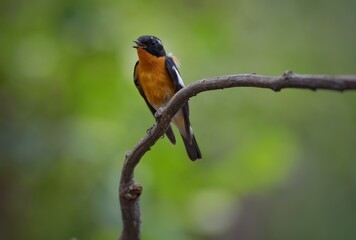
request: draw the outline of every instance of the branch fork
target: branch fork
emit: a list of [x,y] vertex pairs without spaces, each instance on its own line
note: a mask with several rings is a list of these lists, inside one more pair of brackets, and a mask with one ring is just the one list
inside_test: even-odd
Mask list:
[[304,75],[296,74],[291,71],[287,71],[281,76],[265,76],[254,74],[246,74],[230,75],[203,79],[193,83],[182,89],[175,94],[165,107],[159,109],[155,115],[158,123],[148,130],[146,134],[136,145],[131,152],[126,153],[121,175],[120,182],[119,196],[122,215],[123,229],[120,240],[136,240],[140,239],[140,210],[139,201],[142,190],[142,186],[133,180],[135,168],[144,155],[166,131],[175,113],[192,97],[202,92],[213,90],[236,87],[244,87],[267,88],[277,92],[285,88],[312,89],[310,90],[325,89],[337,91],[352,90],[356,90],[356,75],[340,76],[312,75]]

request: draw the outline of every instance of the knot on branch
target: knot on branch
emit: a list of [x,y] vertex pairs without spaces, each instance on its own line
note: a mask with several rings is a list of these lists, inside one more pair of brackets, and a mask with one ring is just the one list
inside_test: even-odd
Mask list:
[[141,195],[143,187],[138,183],[136,182],[132,182],[130,185],[121,191],[121,194],[125,199],[130,200],[134,200],[138,198]]
[[286,70],[283,74],[281,79],[280,77],[272,82],[271,87],[270,87],[273,91],[278,92],[283,88],[284,82],[285,81],[292,79],[294,74],[293,71],[289,70]]
[[294,73],[294,72],[290,70],[286,70],[283,74],[283,78],[286,80],[290,79],[293,75]]

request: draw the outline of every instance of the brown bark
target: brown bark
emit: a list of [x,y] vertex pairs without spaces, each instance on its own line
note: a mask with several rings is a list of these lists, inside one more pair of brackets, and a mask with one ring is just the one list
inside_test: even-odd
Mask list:
[[157,123],[139,142],[126,156],[121,175],[119,191],[119,196],[121,207],[123,225],[123,229],[120,240],[135,240],[140,239],[140,213],[139,198],[142,191],[142,187],[134,181],[134,169],[144,155],[165,132],[175,113],[192,97],[202,92],[213,90],[236,87],[244,87],[267,88],[277,91],[287,88],[292,88],[309,89],[313,90],[322,89],[341,91],[356,89],[356,76],[338,76],[316,75],[303,75],[295,74],[291,71],[287,71],[281,76],[265,76],[253,74],[246,74],[232,75],[203,79],[193,83],[177,92],[167,105],[156,113],[156,117],[159,119]]

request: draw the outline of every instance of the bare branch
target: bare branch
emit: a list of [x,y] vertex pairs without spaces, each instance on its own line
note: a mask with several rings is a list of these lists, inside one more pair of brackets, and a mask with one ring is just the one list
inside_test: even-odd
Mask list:
[[356,75],[345,76],[303,75],[295,74],[291,71],[287,71],[281,76],[264,76],[253,74],[246,74],[232,75],[203,79],[193,83],[177,92],[165,107],[158,111],[156,115],[159,119],[158,123],[143,137],[133,150],[127,153],[121,175],[119,194],[122,214],[123,228],[120,240],[133,240],[140,239],[140,218],[139,197],[142,191],[142,187],[133,180],[135,167],[139,162],[142,157],[155,143],[165,132],[169,125],[174,114],[192,97],[202,92],[213,90],[236,87],[244,87],[267,88],[277,91],[288,88],[312,89],[310,90],[325,89],[339,91],[356,89]]

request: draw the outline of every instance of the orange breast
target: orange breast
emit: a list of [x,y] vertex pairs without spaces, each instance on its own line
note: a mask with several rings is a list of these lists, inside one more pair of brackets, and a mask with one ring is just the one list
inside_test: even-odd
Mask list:
[[165,66],[165,57],[156,57],[151,55],[142,49],[138,49],[139,63],[136,70],[137,72],[139,81],[141,86],[148,101],[156,110],[164,105],[171,99],[174,94],[174,88]]

